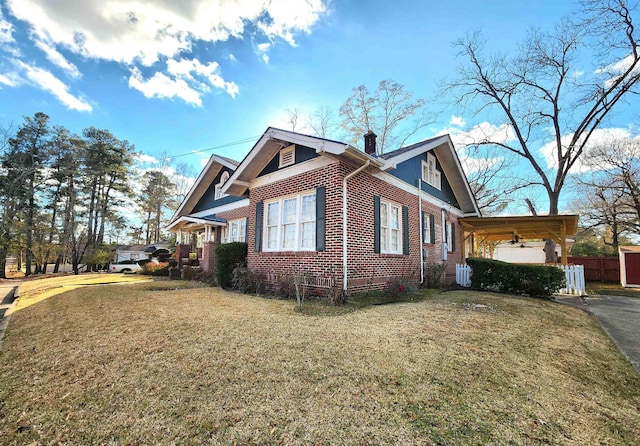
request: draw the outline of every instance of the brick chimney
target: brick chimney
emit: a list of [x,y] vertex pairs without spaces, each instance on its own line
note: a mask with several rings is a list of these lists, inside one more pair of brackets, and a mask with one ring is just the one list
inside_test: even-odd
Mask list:
[[371,130],[369,130],[364,136],[364,142],[365,152],[370,155],[375,156],[376,156],[376,141],[377,135]]

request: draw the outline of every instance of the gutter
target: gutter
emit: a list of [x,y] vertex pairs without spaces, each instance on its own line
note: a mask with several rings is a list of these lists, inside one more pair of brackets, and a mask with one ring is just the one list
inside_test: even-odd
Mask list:
[[423,233],[424,228],[422,219],[423,219],[422,205],[421,186],[421,179],[417,179],[417,183],[419,206],[419,219],[420,223],[419,238],[420,242],[419,246],[420,252],[420,270],[421,278],[420,283],[424,285],[424,270],[425,264],[424,260]]
[[347,268],[348,264],[347,259],[348,242],[347,225],[348,220],[347,215],[348,194],[347,193],[347,181],[351,178],[365,169],[371,164],[371,160],[366,160],[365,164],[359,167],[359,168],[345,176],[343,180],[343,290],[346,294],[348,287],[348,275]]

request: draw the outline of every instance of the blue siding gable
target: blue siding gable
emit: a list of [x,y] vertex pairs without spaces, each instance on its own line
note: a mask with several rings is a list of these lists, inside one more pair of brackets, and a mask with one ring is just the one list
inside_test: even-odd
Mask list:
[[222,173],[226,171],[232,176],[233,171],[227,168],[222,168],[212,183],[211,183],[202,197],[194,207],[192,213],[203,211],[212,208],[244,199],[244,197],[230,196],[225,196],[215,201],[215,186],[219,183]]
[[[427,153],[423,153],[419,155],[397,164],[396,168],[388,171],[388,173],[414,186],[417,179],[422,179],[422,162],[427,160]],[[457,201],[449,182],[444,173],[436,155],[436,167],[441,173],[441,184],[442,190],[439,190],[421,180],[420,184],[423,191],[460,209],[460,205]],[[434,152],[427,152],[432,154],[435,156]]]
[[[295,164],[282,168],[284,169],[289,168],[305,161],[315,158],[319,156],[314,149],[296,144],[295,147]],[[258,177],[272,173],[279,170],[279,151],[269,162],[265,167],[259,174]]]

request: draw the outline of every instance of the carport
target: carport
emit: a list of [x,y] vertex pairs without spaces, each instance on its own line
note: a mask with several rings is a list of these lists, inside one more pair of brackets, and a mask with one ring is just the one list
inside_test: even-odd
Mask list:
[[465,258],[471,256],[493,258],[493,250],[496,243],[504,241],[510,241],[515,244],[526,240],[552,239],[561,246],[562,253],[561,264],[568,265],[566,243],[567,238],[576,234],[579,215],[557,215],[555,216],[516,216],[494,217],[467,217],[459,219],[463,231],[464,249]]

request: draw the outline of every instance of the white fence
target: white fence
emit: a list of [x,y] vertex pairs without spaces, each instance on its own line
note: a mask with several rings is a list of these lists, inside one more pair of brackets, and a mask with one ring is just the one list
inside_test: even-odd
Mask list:
[[471,287],[471,267],[466,264],[456,264],[456,284],[465,287]]
[[[584,265],[571,265],[567,266],[559,265],[558,267],[562,269],[565,273],[566,282],[566,286],[559,291],[560,294],[578,295],[584,295],[586,290],[584,270]],[[456,283],[461,286],[468,287],[471,285],[471,267],[466,264],[456,264]]]

